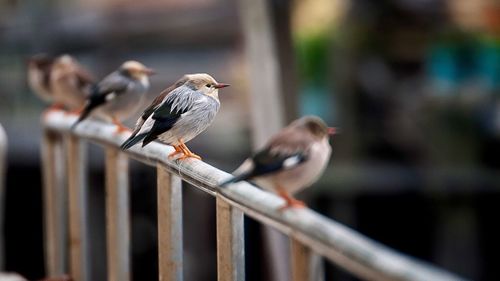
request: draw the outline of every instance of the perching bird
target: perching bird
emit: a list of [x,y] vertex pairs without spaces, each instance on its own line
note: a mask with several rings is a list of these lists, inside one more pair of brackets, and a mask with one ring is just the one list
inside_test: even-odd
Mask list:
[[121,65],[119,69],[113,72],[107,76],[95,86],[86,102],[85,107],[78,120],[74,123],[73,128],[80,122],[93,113],[102,118],[108,119],[117,126],[117,132],[127,131],[128,129],[120,123],[129,117],[137,111],[141,106],[143,102],[143,98],[149,87],[149,80],[148,76],[155,74],[153,70],[136,61],[127,61]]
[[293,207],[302,207],[306,205],[302,202],[292,197],[291,195],[313,184],[319,177],[327,166],[331,153],[331,147],[329,143],[329,136],[335,134],[335,128],[329,127],[319,118],[314,116],[307,116],[296,120],[272,137],[265,147],[249,158],[233,173],[234,177],[220,184],[222,186],[239,181],[255,179],[264,189],[270,190],[275,192],[286,201],[286,205],[282,208]]
[[[51,88],[50,83],[50,75],[52,67],[54,60],[54,58],[45,54],[38,54],[31,57],[28,61],[28,83],[30,87],[34,92],[37,95],[43,100],[48,103],[53,103],[53,97]],[[62,107],[60,106],[58,105],[57,107]]]
[[50,85],[54,101],[58,104],[62,104],[68,111],[77,112],[82,110],[93,86],[94,82],[93,76],[83,66],[78,63],[76,59],[69,55],[61,55],[55,59],[52,65],[50,75]]
[[218,89],[226,87],[230,85],[217,82],[214,78],[207,74],[190,74],[184,76],[173,85],[168,88],[161,93],[144,112],[137,122],[136,127],[132,135],[122,144],[121,148],[125,150],[142,141],[142,147],[157,139],[174,147],[175,151],[168,156],[171,157],[182,153],[181,160],[190,157],[201,159],[199,156],[191,152],[185,144],[202,132],[210,125],[218,111],[220,106],[218,95]]

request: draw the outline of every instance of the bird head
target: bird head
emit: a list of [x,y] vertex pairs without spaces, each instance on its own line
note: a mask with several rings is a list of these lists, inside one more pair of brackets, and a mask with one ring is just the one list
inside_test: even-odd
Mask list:
[[218,90],[222,88],[230,86],[229,84],[222,83],[218,83],[213,77],[205,73],[199,73],[197,74],[189,74],[184,77],[185,81],[185,85],[196,91],[200,91],[204,94],[218,99]]
[[39,69],[44,69],[50,67],[54,61],[54,58],[46,54],[41,53],[33,56],[28,59],[28,66],[31,67]]
[[141,63],[136,61],[127,61],[121,65],[120,70],[121,73],[128,76],[138,80],[140,80],[147,77],[152,75],[156,72],[152,69],[147,67]]
[[53,71],[58,71],[69,72],[73,70],[78,64],[76,60],[71,56],[66,54],[58,57],[54,60],[52,67]]
[[337,129],[334,127],[328,127],[324,121],[318,117],[314,116],[305,116],[295,121],[294,124],[296,126],[302,127],[314,136],[320,139],[324,138],[328,138],[328,137],[336,134]]

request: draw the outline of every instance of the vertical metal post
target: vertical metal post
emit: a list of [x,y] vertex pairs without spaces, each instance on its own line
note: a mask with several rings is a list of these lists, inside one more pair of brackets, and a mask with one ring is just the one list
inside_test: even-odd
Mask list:
[[291,253],[291,267],[292,281],[322,281],[324,278],[324,274],[321,257],[311,251],[311,249],[293,237],[290,237]]
[[183,242],[182,203],[182,183],[180,178],[169,173],[162,165],[158,164],[157,169],[157,200],[158,234],[159,276],[159,281],[179,281],[183,280]]
[[105,148],[106,182],[106,209],[107,251],[108,281],[126,281],[130,280],[130,222],[128,168],[128,160],[126,156],[117,149],[112,147]]
[[67,235],[67,200],[66,189],[64,185],[64,174],[63,165],[64,161],[61,136],[52,131],[46,130],[43,132],[42,149],[42,163],[44,186],[43,190],[44,198],[45,238],[45,253],[46,275],[51,276],[58,276],[66,273]]
[[7,138],[5,132],[3,128],[0,123],[0,271],[4,271],[4,239],[3,232],[5,200],[5,190],[4,186],[5,182],[6,160],[7,146]]
[[216,211],[217,249],[217,263],[218,281],[240,281],[245,280],[244,228],[244,217],[242,212],[236,209],[218,196],[216,196]]
[[67,154],[68,184],[69,202],[69,229],[70,251],[70,275],[76,281],[88,281],[90,276],[89,267],[90,263],[89,259],[88,246],[87,217],[87,187],[85,181],[85,170],[86,164],[85,147],[79,139],[72,135],[66,135]]

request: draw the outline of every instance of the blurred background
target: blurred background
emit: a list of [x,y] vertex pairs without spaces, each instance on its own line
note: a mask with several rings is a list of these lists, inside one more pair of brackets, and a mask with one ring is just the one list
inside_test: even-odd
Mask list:
[[[499,280],[500,225],[497,216],[500,211],[500,6],[495,0],[269,0],[267,4],[276,56],[280,101],[286,122],[304,114],[315,114],[341,129],[341,134],[333,138],[334,152],[328,169],[319,182],[299,196],[313,209],[393,248],[474,280]],[[233,85],[220,93],[222,107],[213,125],[189,144],[207,163],[231,172],[252,150],[252,87],[259,82],[249,69],[245,31],[254,23],[243,26],[244,1],[218,0],[141,1],[121,0],[39,0],[0,0],[0,122],[5,128],[9,139],[4,229],[5,246],[4,253],[5,270],[18,272],[31,279],[44,277],[40,151],[40,115],[47,106],[29,91],[26,80],[26,61],[31,55],[41,52],[52,54],[71,53],[100,79],[127,59],[135,59],[156,70],[148,96],[150,100],[185,73],[208,72],[218,80]],[[155,169],[133,162],[131,168],[133,280],[157,280]],[[193,188],[184,189],[185,280],[216,280],[214,198]],[[92,233],[93,280],[105,280],[103,171],[103,153],[97,146],[89,145],[89,184]],[[275,280],[259,223],[246,219],[247,280]],[[336,266],[326,264],[326,280],[356,280]]]

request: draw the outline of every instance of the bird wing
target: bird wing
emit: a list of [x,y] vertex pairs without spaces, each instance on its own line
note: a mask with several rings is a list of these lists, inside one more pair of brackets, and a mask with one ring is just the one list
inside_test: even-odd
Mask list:
[[254,165],[254,176],[259,176],[275,172],[280,170],[293,168],[307,160],[311,143],[311,137],[300,130],[284,129],[272,138],[264,149],[256,153],[252,158]]
[[130,137],[134,137],[141,129],[144,123],[151,115],[157,109],[161,106],[163,101],[164,101],[165,97],[172,93],[175,89],[180,87],[185,83],[186,79],[187,78],[182,78],[172,85],[166,89],[162,91],[144,111],[137,121],[135,127],[134,131]]
[[234,172],[234,177],[222,183],[221,186],[231,183],[243,180],[248,180],[252,178],[262,176],[283,170],[287,170],[295,167],[308,160],[312,139],[310,135],[301,130],[285,128],[270,140],[266,147],[255,154],[250,158],[245,161],[243,165]]
[[76,122],[72,126],[73,128],[80,122],[89,116],[92,111],[96,108],[112,100],[117,96],[123,94],[126,90],[129,84],[129,79],[118,72],[113,72],[96,85],[93,88],[83,111]]
[[193,90],[185,85],[176,88],[164,97],[164,101],[151,112],[150,117],[154,121],[143,141],[143,147],[152,141],[154,141],[161,134],[171,129],[180,117],[192,109],[197,99],[204,94]]
[[124,93],[127,88],[129,84],[130,80],[126,77],[117,72],[114,72],[106,77],[100,82],[97,85],[94,89],[92,96],[103,96],[105,97],[111,94],[115,94],[118,95]]

